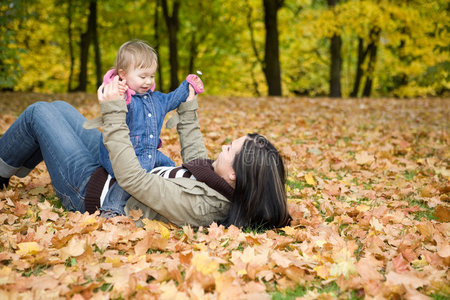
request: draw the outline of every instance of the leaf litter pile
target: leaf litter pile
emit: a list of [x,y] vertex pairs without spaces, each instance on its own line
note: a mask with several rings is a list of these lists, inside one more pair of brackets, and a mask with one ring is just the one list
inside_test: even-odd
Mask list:
[[[450,103],[449,99],[427,99],[405,100],[383,99],[343,100],[295,98],[225,98],[203,97],[200,101],[199,117],[205,142],[212,159],[218,155],[221,145],[250,132],[258,132],[268,137],[282,153],[288,170],[287,189],[292,225],[278,230],[261,231],[235,227],[225,228],[214,223],[206,228],[178,227],[146,219],[144,228],[135,227],[133,220],[140,217],[141,211],[133,211],[131,217],[118,217],[107,220],[97,216],[64,211],[54,193],[45,165],[41,164],[26,178],[13,177],[7,190],[0,193],[0,298],[143,299],[292,299],[296,297],[307,299],[369,299],[373,298],[410,299],[448,299],[450,295],[450,247],[449,242],[450,158],[449,137]],[[85,94],[51,95],[5,93],[0,95],[0,133],[4,132],[28,103],[44,99],[64,99],[72,103],[89,119],[100,114],[94,96]],[[163,129],[163,151],[179,164],[181,160],[176,132]]]

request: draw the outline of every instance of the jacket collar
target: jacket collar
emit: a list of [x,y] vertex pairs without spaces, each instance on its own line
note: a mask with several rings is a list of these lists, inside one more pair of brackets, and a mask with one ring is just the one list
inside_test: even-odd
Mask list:
[[182,166],[190,171],[198,181],[203,182],[211,188],[215,190],[231,201],[233,196],[234,190],[224,179],[215,173],[213,166],[212,167],[213,160],[207,159],[196,159],[182,165]]

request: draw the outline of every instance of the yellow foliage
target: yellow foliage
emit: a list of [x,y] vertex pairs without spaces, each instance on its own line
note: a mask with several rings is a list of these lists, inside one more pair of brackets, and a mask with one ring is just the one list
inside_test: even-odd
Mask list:
[[209,275],[218,270],[219,264],[215,261],[209,257],[208,253],[207,253],[203,251],[201,252],[195,252],[191,262],[194,267],[204,275]]
[[142,220],[145,225],[144,228],[148,231],[154,231],[161,234],[161,238],[162,237],[166,239],[169,239],[170,235],[170,231],[169,230],[163,222],[158,221],[154,220],[150,220],[146,218]]
[[22,255],[31,255],[36,254],[42,250],[41,246],[36,242],[23,242],[16,245],[20,248],[16,251],[17,254]]

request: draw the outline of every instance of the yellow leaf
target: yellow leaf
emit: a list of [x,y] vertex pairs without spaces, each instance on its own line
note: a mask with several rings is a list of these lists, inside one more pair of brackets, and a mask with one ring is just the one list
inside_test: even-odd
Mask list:
[[0,270],[0,285],[8,284],[13,283],[15,282],[15,278],[11,275],[14,275],[11,268],[6,266],[5,266],[1,269]]
[[62,257],[66,258],[69,257],[76,257],[81,255],[85,252],[86,248],[86,240],[82,239],[78,237],[73,237],[69,242],[67,246],[60,249],[60,254],[61,252]]
[[17,244],[19,248],[16,252],[17,254],[22,255],[32,255],[37,253],[41,251],[42,249],[40,245],[38,243],[34,242],[25,242]]
[[346,261],[342,261],[332,264],[330,267],[330,275],[338,277],[336,276],[342,275],[346,278],[347,278],[352,274],[356,273],[356,268],[353,262],[349,260],[344,260]]
[[382,224],[378,221],[379,220],[373,217],[370,221],[369,224],[370,222],[371,227],[375,229],[378,232],[384,232],[383,230],[384,228]]
[[199,271],[203,274],[205,275],[209,275],[213,273],[214,271],[218,270],[219,264],[215,261],[211,259],[207,253],[203,251],[199,253],[195,253],[193,258],[192,259],[192,265]]
[[242,269],[240,270],[236,273],[240,276],[246,275],[247,273],[246,269]]
[[122,265],[122,263],[120,257],[116,256],[117,257],[106,257],[105,262],[107,263],[111,263],[113,267],[118,267]]
[[91,217],[86,218],[80,223],[82,227],[96,223],[97,221],[94,216],[89,216]]
[[208,247],[203,243],[197,243],[193,244],[194,249],[202,251],[207,251],[208,249]]
[[292,228],[294,227],[288,226],[286,226],[280,229],[283,230],[287,235],[291,235],[291,236],[295,235],[296,229]]
[[329,271],[328,270],[325,266],[321,265],[314,267],[314,269],[313,270],[318,274],[316,275],[324,279],[327,279],[329,275]]
[[165,224],[159,221],[154,220],[150,220],[146,218],[147,219],[143,219],[143,223],[145,224],[144,228],[148,231],[154,231],[161,234],[161,238],[162,237],[166,239],[169,239],[170,235],[170,231],[168,229],[165,225]]
[[355,156],[357,164],[363,165],[365,164],[369,164],[373,163],[375,159],[373,155],[368,154],[366,151],[362,151],[361,153],[357,153]]
[[315,185],[317,184],[314,178],[314,175],[310,172],[308,173],[304,176],[307,183],[308,184],[313,186],[317,186]]

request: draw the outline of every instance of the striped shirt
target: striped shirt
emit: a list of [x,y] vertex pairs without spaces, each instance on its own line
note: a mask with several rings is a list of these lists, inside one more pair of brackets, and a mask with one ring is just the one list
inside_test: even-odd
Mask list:
[[[161,166],[163,167],[157,167],[151,170],[150,173],[157,175],[164,178],[186,178],[196,180],[195,176],[187,169],[181,166],[179,167]],[[107,178],[102,190],[100,197],[100,205],[102,205],[109,189],[115,181],[112,177],[108,174]]]
[[164,178],[187,178],[196,180],[196,179],[189,170],[181,166],[179,167],[171,167],[163,166],[161,167],[157,167],[151,170],[150,173],[155,174]]

